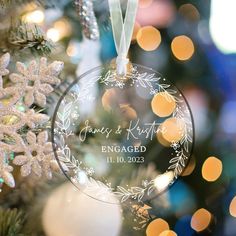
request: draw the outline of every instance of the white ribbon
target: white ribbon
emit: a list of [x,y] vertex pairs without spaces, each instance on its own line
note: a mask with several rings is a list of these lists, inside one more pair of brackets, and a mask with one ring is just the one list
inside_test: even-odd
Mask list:
[[138,0],[128,0],[127,5],[126,13],[124,21],[123,20],[121,7],[120,0],[109,0],[109,4],[113,34],[116,50],[118,55],[116,61],[117,67],[117,71],[118,75],[126,75],[127,69],[127,65],[129,61],[128,57],[127,56],[131,41],[135,22],[136,14],[138,6]]

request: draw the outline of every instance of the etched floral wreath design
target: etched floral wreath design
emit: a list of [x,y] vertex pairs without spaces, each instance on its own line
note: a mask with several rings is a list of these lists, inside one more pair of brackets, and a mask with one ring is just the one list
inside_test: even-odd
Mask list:
[[[74,100],[75,101],[67,103],[64,99],[62,102],[63,104],[63,108],[61,112],[57,112],[57,119],[54,131],[59,137],[59,147],[57,151],[57,154],[59,161],[66,165],[68,169],[73,170],[76,176],[70,178],[72,182],[77,183],[79,173],[83,173],[87,178],[86,186],[88,189],[97,190],[97,196],[101,196],[107,192],[113,192],[119,199],[121,203],[131,199],[141,202],[145,194],[149,195],[156,189],[155,180],[147,181],[149,180],[144,180],[141,187],[131,187],[127,189],[121,186],[117,186],[116,189],[112,188],[109,184],[105,184],[93,178],[94,169],[85,167],[82,162],[78,160],[72,155],[69,147],[65,143],[65,139],[73,134],[73,132],[68,130],[71,124],[70,118],[72,111],[72,104],[84,99],[94,99],[90,94],[90,89],[93,84],[97,82],[114,87],[124,88],[125,84],[121,79],[117,79],[115,70],[110,70],[103,76],[98,76],[89,82],[86,83],[77,94],[73,94]],[[186,161],[188,160],[188,156],[185,154],[189,152],[189,144],[193,142],[191,135],[193,131],[190,112],[186,110],[181,109],[181,105],[185,99],[176,96],[177,91],[170,89],[170,85],[166,83],[159,84],[161,77],[155,77],[155,73],[151,74],[147,73],[139,73],[137,67],[133,67],[131,71],[127,73],[126,78],[130,79],[131,86],[140,86],[150,89],[150,94],[154,95],[160,92],[166,92],[162,94],[167,100],[174,99],[176,103],[176,108],[171,116],[182,120],[184,124],[184,134],[179,142],[173,142],[171,145],[175,153],[174,157],[169,162],[170,165],[167,171],[173,171],[174,177],[170,185],[174,182],[182,172],[186,165]],[[167,81],[164,78],[163,81]],[[153,85],[155,82],[155,88]]]

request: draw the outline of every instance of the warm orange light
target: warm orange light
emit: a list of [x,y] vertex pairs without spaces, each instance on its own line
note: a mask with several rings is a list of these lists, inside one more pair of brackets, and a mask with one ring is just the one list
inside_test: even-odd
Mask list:
[[121,104],[120,107],[122,115],[126,118],[130,120],[136,119],[137,118],[137,114],[135,110],[129,105],[131,104]]
[[107,89],[103,95],[102,98],[102,104],[103,106],[106,111],[110,111],[111,109],[117,105],[117,96],[116,92],[114,88],[110,88],[112,89]]
[[158,219],[153,220],[148,226],[146,230],[146,236],[156,236],[160,235],[163,231],[169,230],[169,226],[167,222],[162,219],[158,218]]
[[167,141],[163,138],[162,132],[158,132],[157,135],[157,139],[162,146],[166,147],[170,147],[171,143]]
[[193,56],[194,52],[194,45],[192,41],[189,37],[182,35],[183,36],[179,36],[173,39],[171,46],[172,51],[175,57],[179,60],[184,61],[189,59]]
[[157,115],[160,117],[166,117],[172,114],[176,107],[176,103],[173,97],[173,96],[166,92],[158,92],[153,98],[151,103],[152,111]]
[[172,181],[173,183],[174,175],[173,171],[168,171],[163,174],[159,175],[155,178],[154,183],[155,186],[157,191],[160,192],[164,190],[169,186]]
[[65,19],[61,19],[57,21],[54,23],[54,27],[57,31],[58,30],[59,33],[61,38],[65,37],[70,35],[72,30],[71,27],[70,23]]
[[179,119],[172,117],[173,118],[169,118],[164,121],[161,126],[161,130],[163,138],[168,142],[177,142],[181,140],[184,135],[185,127],[185,125],[183,121]]
[[139,0],[139,8],[146,8],[150,6],[152,4],[153,0]]
[[35,23],[40,24],[44,21],[45,17],[44,12],[42,10],[38,9],[39,10],[35,10],[31,12],[27,13],[22,17],[23,21],[31,23]]
[[212,217],[211,213],[205,209],[202,208],[202,209],[197,210],[192,217],[191,222],[191,226],[195,231],[200,232],[205,230],[209,225],[211,221]]
[[152,51],[156,49],[157,49],[161,42],[161,35],[159,31],[155,28],[151,26],[144,26],[146,27],[142,27],[138,32],[137,37],[137,41],[139,45],[143,50],[148,51]]
[[53,28],[49,28],[51,29],[48,29],[47,33],[47,37],[54,42],[56,42],[60,40],[61,38],[60,33],[57,29]]
[[184,172],[180,175],[185,176],[191,175],[194,170],[196,166],[196,161],[195,157],[191,157],[190,161],[188,165],[184,171]]
[[183,4],[179,9],[179,13],[183,16],[192,21],[196,21],[200,20],[200,16],[199,12],[195,6],[191,4],[187,3],[189,4]]
[[236,217],[236,196],[232,199],[229,210],[230,214],[234,217]]
[[204,179],[210,182],[216,181],[220,176],[222,172],[223,166],[221,161],[215,157],[209,157],[204,163],[202,167],[202,175]]
[[158,235],[161,236],[177,236],[177,235],[174,231],[168,230],[165,231]]

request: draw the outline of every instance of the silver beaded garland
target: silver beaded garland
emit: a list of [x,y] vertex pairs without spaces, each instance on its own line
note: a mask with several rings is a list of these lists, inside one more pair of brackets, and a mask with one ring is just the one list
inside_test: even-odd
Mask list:
[[94,13],[93,4],[92,0],[74,0],[75,6],[76,6],[76,10],[79,16],[81,24],[83,28],[83,34],[89,39],[93,40],[97,40],[99,37],[99,31],[97,21]]

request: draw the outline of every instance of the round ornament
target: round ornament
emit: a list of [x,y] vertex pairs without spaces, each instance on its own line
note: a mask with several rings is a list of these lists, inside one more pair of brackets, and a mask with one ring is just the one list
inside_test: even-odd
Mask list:
[[78,191],[74,186],[69,183],[66,183],[57,188],[51,193],[46,201],[43,211],[42,216],[42,222],[43,228],[47,236],[94,236],[100,235],[105,236],[119,236],[122,228],[122,210],[120,206],[121,205],[107,204],[95,200]]
[[[101,201],[115,204],[132,200],[139,201],[144,201],[155,197],[169,187],[182,173],[190,157],[193,145],[193,123],[190,109],[185,99],[178,89],[154,70],[135,64],[128,63],[125,75],[118,74],[116,64],[111,63],[104,66],[93,69],[79,77],[66,91],[57,105],[54,115],[52,133],[55,155],[64,173],[78,189],[89,196]],[[151,165],[155,167],[151,175],[140,176],[140,169],[145,170]]]

